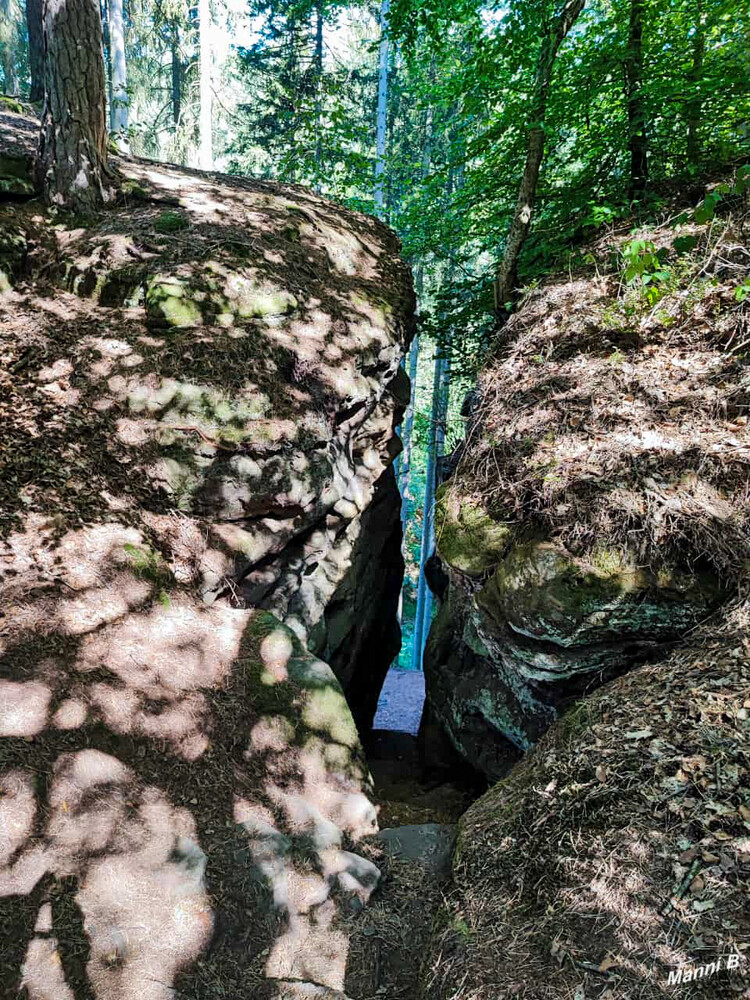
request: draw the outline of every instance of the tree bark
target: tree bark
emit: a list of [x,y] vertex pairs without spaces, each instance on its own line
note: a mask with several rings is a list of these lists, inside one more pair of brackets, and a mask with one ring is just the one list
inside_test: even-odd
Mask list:
[[643,99],[643,48],[642,44],[643,28],[643,0],[631,0],[628,44],[625,65],[628,117],[628,141],[630,157],[630,180],[629,193],[631,200],[641,197],[645,190],[648,179],[648,165],[646,119],[645,107]]
[[379,51],[378,94],[376,132],[376,153],[374,195],[376,214],[382,218],[384,212],[385,188],[385,164],[387,125],[388,71],[389,44],[388,37],[388,21],[390,6],[390,0],[381,0],[380,16],[381,36]]
[[180,49],[179,26],[177,19],[173,19],[172,23],[171,46],[171,84],[172,116],[175,127],[179,126],[181,118],[181,112],[183,69],[183,64]]
[[83,211],[95,209],[113,198],[113,189],[107,167],[106,107],[101,14],[96,0],[43,0],[43,23],[45,94],[38,161],[45,198],[49,203],[64,208]]
[[706,36],[703,15],[698,12],[692,43],[692,64],[688,77],[691,88],[691,93],[687,105],[687,154],[688,162],[694,166],[698,164],[701,156],[700,137],[700,129],[702,109],[702,105],[700,89],[705,55]]
[[129,99],[127,89],[127,76],[123,10],[123,0],[109,0],[109,31],[112,86],[112,130],[120,145],[127,149],[127,134],[129,114]]
[[433,373],[433,384],[431,408],[430,433],[428,442],[423,517],[420,550],[420,562],[412,653],[412,670],[421,670],[424,646],[429,626],[427,612],[431,604],[425,577],[425,565],[434,542],[434,503],[436,479],[438,432],[440,416],[440,406],[444,381],[445,359],[438,354],[435,359]]
[[528,135],[526,159],[515,210],[507,238],[504,256],[498,269],[494,285],[495,312],[500,316],[506,311],[506,303],[513,301],[517,282],[519,259],[529,231],[538,181],[545,145],[545,121],[547,101],[555,59],[561,44],[575,23],[585,5],[585,0],[567,0],[563,8],[545,27],[538,58],[531,107],[531,124]]
[[202,170],[213,170],[212,123],[212,96],[211,69],[212,54],[211,47],[211,37],[212,29],[209,0],[199,0],[199,95],[200,105],[199,128],[199,164]]
[[14,48],[14,44],[17,33],[13,15],[10,5],[10,0],[0,0],[0,61],[2,65],[4,85],[4,92],[10,96],[19,96],[19,83]]
[[31,102],[41,102],[44,98],[44,66],[42,16],[42,0],[26,0],[26,17],[28,36],[28,50],[29,66],[31,82],[29,98]]
[[315,151],[315,165],[316,171],[315,190],[320,192],[323,169],[322,154],[322,99],[323,63],[324,21],[322,3],[318,0],[316,7],[316,25],[314,63],[315,87],[315,106],[316,128]]

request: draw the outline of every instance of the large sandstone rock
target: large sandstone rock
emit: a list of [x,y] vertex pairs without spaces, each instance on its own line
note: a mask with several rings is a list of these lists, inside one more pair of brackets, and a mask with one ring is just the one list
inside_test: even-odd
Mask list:
[[444,464],[451,476],[436,492],[436,551],[445,573],[430,573],[442,604],[427,644],[425,663],[427,706],[422,730],[425,759],[450,764],[444,738],[468,762],[495,780],[505,772],[509,756],[529,749],[568,703],[690,634],[746,576],[750,560],[750,510],[745,459],[750,431],[745,417],[746,377],[729,347],[740,333],[740,317],[724,308],[734,293],[720,268],[695,297],[675,288],[653,311],[607,276],[552,278],[531,290],[499,335],[466,408],[467,434],[455,456]]
[[[514,545],[481,583],[452,569],[449,591],[431,631],[424,660],[429,705],[464,758],[494,780],[504,774],[515,748],[526,751],[556,718],[562,704],[647,657],[662,644],[676,639],[704,618],[721,597],[721,589],[715,575],[673,571],[659,576],[633,567],[613,552],[602,552],[593,560],[575,558],[553,542],[530,541]],[[476,536],[470,531],[468,539],[474,561],[481,559],[473,548]],[[451,549],[451,558],[465,566],[462,554]]]
[[[390,465],[400,446],[393,432],[404,400],[398,366],[412,331],[413,294],[394,236],[377,222],[333,205],[307,191],[121,160],[124,200],[84,229],[43,226],[39,208],[17,204],[0,220],[33,237],[34,250],[0,299],[0,395],[5,467],[0,487],[0,782],[0,992],[24,989],[29,997],[159,1000],[175,996],[261,996],[261,984],[283,995],[335,996],[342,992],[347,952],[339,917],[358,913],[377,883],[378,869],[355,853],[356,841],[378,829],[357,728],[333,668],[309,650],[326,650],[345,684],[356,687],[358,649],[341,593],[357,602],[358,641],[371,645],[366,668],[376,678],[386,671],[397,627],[398,576],[399,508]],[[377,577],[379,605],[364,602],[360,593]],[[155,282],[181,292],[156,301]],[[164,204],[183,221],[167,228]]]
[[[439,914],[432,919],[433,938],[422,965],[422,989],[410,994],[441,1000],[457,998],[605,997],[657,999],[677,995],[714,1000],[748,997],[750,914],[746,905],[750,848],[747,796],[750,737],[750,662],[746,640],[750,609],[745,602],[716,615],[669,656],[641,666],[607,684],[553,724],[536,746],[461,817],[452,864],[453,882]],[[702,968],[725,955],[736,955],[733,973],[723,958],[721,970],[705,976]]]

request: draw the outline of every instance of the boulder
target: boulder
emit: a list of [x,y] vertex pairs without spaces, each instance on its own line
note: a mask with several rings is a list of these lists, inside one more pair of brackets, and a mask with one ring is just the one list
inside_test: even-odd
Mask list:
[[455,840],[456,826],[449,824],[425,823],[385,829],[376,835],[375,839],[382,845],[389,856],[418,863],[431,873],[438,875],[447,873],[450,867],[451,856]]
[[533,540],[515,544],[481,583],[452,570],[449,592],[433,625],[426,648],[425,673],[430,710],[438,718],[458,751],[471,765],[495,780],[503,775],[516,753],[532,746],[570,700],[652,655],[661,645],[674,641],[702,620],[721,600],[724,592],[715,574],[674,570],[658,574],[634,567],[616,552],[597,552],[589,559],[575,557],[553,542]]
[[34,163],[39,127],[38,123],[24,115],[22,105],[14,99],[0,96],[0,196],[24,199],[33,197],[36,192],[36,186],[34,174]]
[[[461,816],[452,863],[452,885],[432,923],[432,941],[426,946],[420,987],[410,995],[442,1000],[458,997],[635,997],[660,1000],[684,979],[684,994],[714,1000],[747,997],[749,913],[745,904],[750,857],[746,797],[750,740],[750,659],[745,641],[750,609],[745,600],[729,606],[691,634],[691,641],[654,663],[644,664],[606,684],[557,720],[524,758]],[[735,955],[735,971],[724,961],[710,975],[704,972],[719,956]]]
[[[298,189],[120,158],[115,163],[131,184],[126,197],[80,227],[62,216],[37,222],[44,209],[18,202],[1,207],[2,222],[45,231],[0,302],[0,385],[6,465],[0,484],[0,786],[0,827],[10,835],[0,846],[0,993],[116,1000],[190,998],[261,995],[261,983],[282,996],[342,996],[347,949],[342,917],[356,918],[378,883],[378,868],[356,852],[358,840],[378,830],[370,778],[345,690],[385,673],[396,637],[401,509],[391,470],[403,397],[399,365],[413,331],[413,292],[396,238],[378,222]],[[353,602],[369,657],[363,654],[344,600]],[[165,200],[185,222],[164,232]],[[362,596],[376,579],[381,606]]]
[[[425,647],[426,707],[421,739],[423,759],[441,767],[451,762],[445,740],[471,765],[497,781],[514,756],[531,748],[570,702],[689,636],[694,627],[723,605],[750,565],[750,514],[743,461],[750,431],[735,401],[745,397],[744,376],[725,347],[738,332],[737,318],[718,314],[708,285],[683,313],[684,291],[670,292],[669,308],[631,312],[611,280],[581,277],[552,277],[529,293],[504,326],[465,411],[468,422],[465,440],[446,464],[450,477],[437,490],[435,534],[440,573],[434,565],[428,579],[442,604]],[[679,329],[668,330],[672,310],[681,314]]]

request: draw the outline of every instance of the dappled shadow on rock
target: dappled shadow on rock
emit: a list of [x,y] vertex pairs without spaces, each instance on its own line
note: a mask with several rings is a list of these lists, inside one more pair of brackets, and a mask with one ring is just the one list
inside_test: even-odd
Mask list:
[[[414,294],[394,236],[382,225],[302,190],[122,160],[122,197],[116,206],[88,220],[60,216],[54,229],[38,204],[4,204],[0,216],[19,234],[0,307],[0,410],[5,438],[0,486],[0,823],[0,962],[3,988],[36,998],[256,997],[262,981],[343,989],[347,947],[340,914],[358,914],[378,881],[377,869],[350,849],[377,826],[369,779],[345,696],[330,667],[307,652],[308,637],[347,574],[366,511],[400,447],[393,431],[404,399],[397,368],[412,331]],[[396,593],[380,614],[396,616]]]
[[[166,997],[180,972],[184,996],[200,996],[207,979],[234,982],[235,996],[253,996],[251,984],[265,976],[342,984],[347,942],[337,927],[339,907],[362,907],[378,880],[378,869],[343,847],[377,826],[354,723],[330,667],[304,653],[297,637],[270,615],[223,606],[210,608],[175,588],[165,600],[155,598],[155,585],[122,570],[123,543],[113,528],[103,553],[83,530],[75,548],[93,557],[98,577],[79,589],[80,606],[98,611],[75,631],[66,626],[67,586],[29,636],[24,629],[28,610],[17,604],[16,641],[7,641],[0,663],[4,696],[0,713],[3,756],[1,812],[5,835],[0,876],[5,986],[22,986],[30,997],[63,996],[72,988],[92,997]],[[114,581],[123,603],[110,602]]]

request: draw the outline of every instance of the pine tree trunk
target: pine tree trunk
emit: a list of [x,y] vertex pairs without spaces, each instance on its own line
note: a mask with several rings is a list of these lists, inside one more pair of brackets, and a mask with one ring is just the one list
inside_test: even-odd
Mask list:
[[199,0],[199,93],[200,105],[199,128],[199,163],[202,170],[213,170],[212,123],[212,98],[211,65],[212,58],[211,43],[211,37],[212,29],[209,0]]
[[109,0],[109,28],[112,93],[112,130],[122,148],[127,148],[127,134],[129,114],[129,101],[127,89],[127,77],[123,9],[123,0]]
[[33,102],[41,102],[44,98],[44,67],[43,44],[42,15],[42,0],[26,0],[26,17],[28,36],[28,54],[31,83],[29,98]]
[[385,188],[385,163],[387,128],[388,74],[388,58],[389,54],[388,29],[388,19],[390,7],[390,0],[381,0],[380,16],[381,36],[379,51],[378,92],[376,135],[376,154],[374,196],[376,213],[382,218],[384,212]]
[[545,144],[545,119],[548,93],[556,56],[561,44],[575,23],[584,6],[585,0],[567,0],[562,10],[553,21],[547,24],[540,46],[533,93],[526,159],[515,210],[507,238],[503,260],[498,269],[494,286],[495,309],[499,316],[503,315],[507,303],[513,300],[517,284],[519,259],[528,235]]
[[38,162],[45,199],[56,206],[83,211],[96,209],[114,196],[107,165],[106,107],[101,14],[96,0],[43,0],[43,26],[45,81],[45,102],[42,121]]
[[648,179],[646,116],[643,98],[643,57],[642,36],[643,0],[631,0],[628,45],[625,65],[628,114],[628,142],[630,157],[630,180],[629,193],[631,200],[643,196]]
[[10,0],[0,0],[0,61],[2,65],[4,82],[3,91],[10,96],[19,96],[19,83],[14,50],[14,44],[17,33],[10,5]]

